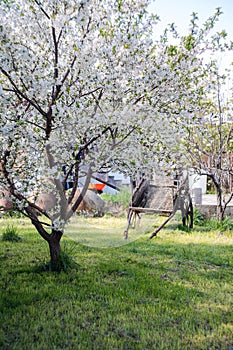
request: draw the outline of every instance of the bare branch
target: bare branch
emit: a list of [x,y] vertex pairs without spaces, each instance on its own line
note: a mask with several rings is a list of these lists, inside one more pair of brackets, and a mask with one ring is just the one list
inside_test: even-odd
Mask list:
[[[69,68],[68,68],[61,81],[61,84],[57,85],[56,88],[55,92],[53,94],[52,104],[56,103],[55,102],[59,97],[59,96],[61,89],[69,75],[71,70],[74,65],[75,61],[76,61],[77,57],[78,56],[74,55],[73,59]],[[60,97],[62,95],[61,93]]]
[[54,46],[54,53],[55,57],[54,62],[54,78],[57,79],[58,77],[58,43],[56,37],[56,32],[54,27],[52,27],[52,34]]
[[[135,105],[142,100],[142,99],[146,97],[146,93],[142,95],[136,99],[133,103]],[[158,88],[160,86],[157,85],[153,87],[148,91],[151,92]]]
[[118,142],[114,144],[114,148],[117,147],[125,141],[130,135],[131,134],[136,130],[137,126],[133,126],[135,127],[131,127],[133,128]]
[[41,4],[40,1],[36,0],[34,0],[37,5],[38,5],[40,9],[49,20],[52,19],[50,17],[44,9]]

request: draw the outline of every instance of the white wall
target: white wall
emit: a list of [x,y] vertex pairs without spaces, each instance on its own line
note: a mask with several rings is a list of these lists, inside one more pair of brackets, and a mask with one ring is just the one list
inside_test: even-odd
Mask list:
[[202,190],[202,194],[205,194],[207,189],[207,176],[205,175],[200,175],[190,172],[189,179],[189,184],[191,192],[192,192],[193,189],[197,188],[201,188]]

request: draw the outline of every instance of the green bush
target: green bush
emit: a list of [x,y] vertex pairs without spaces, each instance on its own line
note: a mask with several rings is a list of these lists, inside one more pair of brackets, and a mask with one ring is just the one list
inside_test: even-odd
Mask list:
[[204,213],[203,213],[199,210],[196,208],[194,208],[194,225],[205,227],[209,229],[210,230],[217,230],[221,232],[233,230],[233,220],[232,220],[228,217],[224,218],[224,220],[220,222],[215,218],[213,218],[207,219]]
[[200,211],[199,209],[195,208],[194,209],[194,216],[193,221],[194,219],[194,225],[201,226],[205,226],[207,221],[205,214]]
[[3,233],[2,238],[3,242],[4,241],[19,242],[21,239],[22,238],[18,235],[17,228],[12,225],[8,226],[7,227]]
[[124,209],[127,209],[129,205],[131,198],[131,191],[128,189],[121,189],[118,193],[114,194],[104,193],[101,195],[101,198],[107,202],[117,203],[121,205]]
[[228,231],[232,231],[233,229],[233,219],[232,221],[229,217],[225,217],[220,223],[217,219],[212,218],[212,219],[207,220],[206,225],[207,228],[211,230],[219,230],[221,232]]

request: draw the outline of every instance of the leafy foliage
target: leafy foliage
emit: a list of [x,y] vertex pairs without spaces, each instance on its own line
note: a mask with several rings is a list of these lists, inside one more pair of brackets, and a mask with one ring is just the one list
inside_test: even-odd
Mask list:
[[101,195],[101,198],[106,201],[109,202],[116,203],[120,204],[123,208],[123,209],[127,209],[129,205],[131,197],[131,193],[129,189],[121,189],[120,191],[115,194],[111,194],[105,193]]
[[194,208],[194,225],[201,226],[205,226],[206,224],[206,218],[205,214],[195,207]]
[[194,207],[194,225],[202,227],[204,227],[210,230],[214,230],[222,232],[231,231],[233,230],[233,222],[232,218],[226,217],[221,221],[219,221],[215,218],[207,218],[205,214],[201,212],[202,211]]
[[222,232],[222,233],[228,231],[233,231],[233,220],[231,218],[227,217],[226,217],[221,221],[219,222],[218,220],[214,219],[213,218],[206,221],[206,225],[205,225],[208,229],[212,230],[216,230]]

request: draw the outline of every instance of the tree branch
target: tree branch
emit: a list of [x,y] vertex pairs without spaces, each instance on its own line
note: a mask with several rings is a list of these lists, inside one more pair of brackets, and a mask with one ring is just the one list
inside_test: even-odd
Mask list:
[[79,165],[77,162],[75,165],[75,169],[74,180],[73,187],[68,199],[68,203],[69,205],[72,201],[75,195],[77,189],[79,176]]
[[54,27],[52,27],[52,34],[54,46],[54,53],[55,57],[54,62],[54,78],[57,79],[58,77],[58,43],[56,37],[56,32]]
[[34,0],[37,5],[38,5],[40,9],[44,14],[47,18],[48,19],[50,20],[51,18],[50,17],[44,9],[41,4],[38,0]]
[[77,199],[73,205],[72,205],[70,210],[68,211],[66,216],[66,220],[69,220],[70,218],[77,209],[80,204],[83,200],[86,193],[89,185],[90,183],[92,172],[91,167],[89,167],[86,177],[85,183],[83,188]]
[[0,70],[3,74],[10,82],[13,87],[14,87],[13,92],[17,93],[20,96],[27,101],[44,117],[46,117],[46,112],[44,112],[40,106],[35,102],[28,98],[27,95],[26,95],[20,91],[16,84],[11,77],[9,73],[4,70],[4,69],[0,67]]

